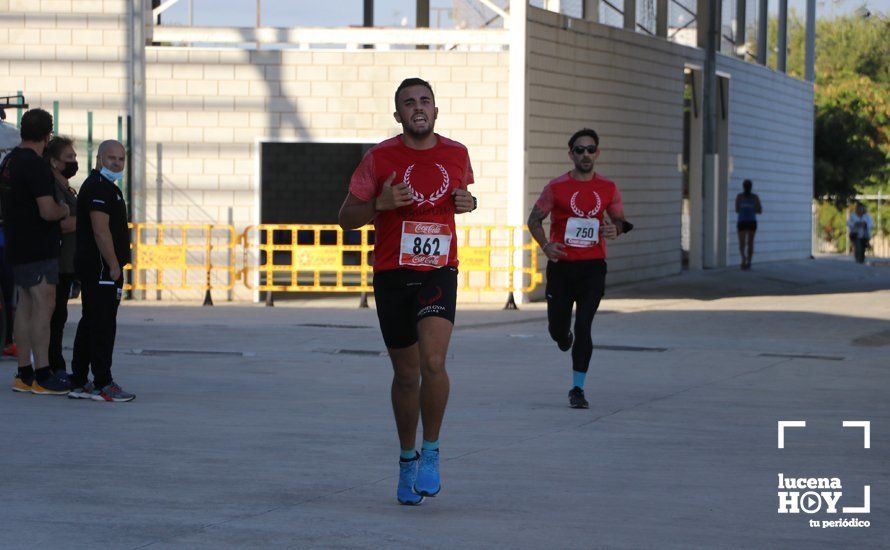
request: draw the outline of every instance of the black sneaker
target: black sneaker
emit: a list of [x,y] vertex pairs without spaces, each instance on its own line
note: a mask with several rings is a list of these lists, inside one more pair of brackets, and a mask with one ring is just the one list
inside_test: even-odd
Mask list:
[[557,344],[559,349],[564,352],[572,348],[574,338],[572,332],[570,331],[564,340],[558,341]]
[[568,394],[570,407],[576,409],[589,409],[589,403],[585,398],[583,389],[576,386],[570,390]]

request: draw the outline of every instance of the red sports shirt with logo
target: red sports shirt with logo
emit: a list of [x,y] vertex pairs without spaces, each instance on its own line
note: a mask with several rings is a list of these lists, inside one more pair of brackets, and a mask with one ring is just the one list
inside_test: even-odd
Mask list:
[[385,180],[395,171],[393,186],[403,182],[409,186],[414,203],[391,211],[378,212],[374,220],[375,234],[375,272],[403,268],[426,271],[447,266],[458,267],[453,190],[466,187],[474,182],[473,173],[467,149],[463,144],[437,135],[437,145],[424,151],[408,148],[399,135],[384,141],[370,149],[352,175],[349,192],[366,203],[374,200],[381,194]]
[[606,258],[606,246],[600,232],[604,211],[611,217],[621,214],[623,210],[620,193],[613,182],[595,174],[591,181],[581,181],[573,179],[570,172],[548,182],[535,205],[542,213],[551,215],[550,241],[563,244],[567,255],[563,260],[574,261]]

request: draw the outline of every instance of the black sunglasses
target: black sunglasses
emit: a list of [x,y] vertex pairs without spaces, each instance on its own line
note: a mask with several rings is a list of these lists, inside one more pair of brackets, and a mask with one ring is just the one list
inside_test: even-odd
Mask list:
[[594,154],[597,150],[597,145],[590,145],[588,146],[576,146],[571,150],[577,155],[582,155],[585,151],[590,154]]

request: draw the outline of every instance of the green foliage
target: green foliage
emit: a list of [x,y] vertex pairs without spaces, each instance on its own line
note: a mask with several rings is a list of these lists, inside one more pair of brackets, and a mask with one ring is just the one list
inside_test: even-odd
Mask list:
[[888,85],[875,83],[865,76],[820,85],[816,100],[815,141],[815,184],[814,195],[818,198],[826,197],[839,205],[848,204],[856,194],[866,187],[878,186],[887,181],[888,169],[888,130],[887,126],[888,106]]
[[[815,176],[814,197],[828,199],[840,206],[848,204],[857,193],[872,192],[879,188],[887,188],[890,160],[890,131],[887,124],[890,112],[890,21],[886,16],[878,14],[865,17],[857,14],[831,19],[818,20],[816,32],[815,143]],[[793,9],[789,16],[787,69],[789,74],[803,79],[805,72],[805,24]],[[768,51],[774,52],[777,41],[777,22],[774,17],[770,22]],[[770,56],[769,65],[775,68],[775,55]]]

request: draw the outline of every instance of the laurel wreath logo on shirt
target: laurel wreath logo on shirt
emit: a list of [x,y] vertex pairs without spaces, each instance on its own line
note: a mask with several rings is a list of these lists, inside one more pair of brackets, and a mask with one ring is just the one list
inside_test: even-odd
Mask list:
[[579,217],[593,218],[600,210],[602,203],[601,199],[598,193],[594,191],[592,192],[596,200],[596,206],[592,210],[585,212],[577,206],[577,198],[581,191],[576,191],[572,196],[570,202],[570,206],[574,214]]
[[450,178],[444,166],[438,163],[434,163],[441,173],[443,178],[443,183],[441,187],[427,198],[424,194],[414,189],[410,181],[410,177],[415,165],[412,164],[407,168],[403,177],[403,182],[411,191],[413,200],[419,207],[426,203],[433,205],[442,198],[446,196],[450,187]]

